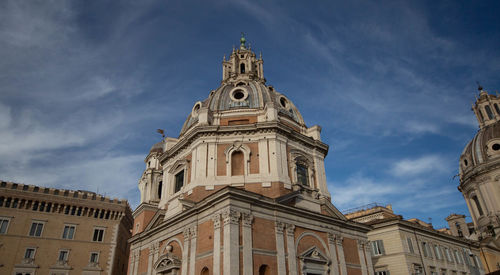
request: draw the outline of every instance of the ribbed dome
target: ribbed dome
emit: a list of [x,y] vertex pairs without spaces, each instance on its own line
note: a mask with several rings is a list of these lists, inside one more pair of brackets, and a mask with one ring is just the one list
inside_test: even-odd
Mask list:
[[487,126],[483,127],[467,145],[463,151],[460,160],[460,167],[461,173],[465,173],[477,166],[500,158],[500,123],[495,123]]

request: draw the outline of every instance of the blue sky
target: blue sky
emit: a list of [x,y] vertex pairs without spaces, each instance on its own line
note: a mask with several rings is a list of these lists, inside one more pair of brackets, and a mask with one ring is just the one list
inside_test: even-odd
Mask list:
[[161,140],[155,129],[164,128],[168,136],[177,136],[195,101],[203,99],[221,83],[221,59],[238,43],[240,32],[244,32],[253,50],[263,53],[265,76],[269,84],[288,96],[300,110],[308,126],[322,125],[322,140],[331,146],[326,161],[327,178],[334,204],[341,210],[373,202],[392,203],[396,212],[407,218],[417,217],[426,221],[430,218],[436,227],[445,226],[444,218],[451,213],[469,213],[457,187],[458,159],[463,148],[479,128],[470,107],[477,93],[476,80],[491,92],[500,89],[500,22],[498,1],[219,1],[1,1],[0,6],[0,178],[26,184],[95,191],[114,197],[127,198],[135,208],[139,199],[137,183],[144,167],[143,160],[152,144]]

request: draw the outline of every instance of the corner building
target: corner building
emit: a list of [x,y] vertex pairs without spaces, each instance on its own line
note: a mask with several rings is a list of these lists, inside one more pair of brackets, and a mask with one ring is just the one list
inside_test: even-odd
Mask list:
[[205,274],[244,275],[263,274],[294,275],[311,274],[374,275],[367,238],[368,226],[349,221],[331,204],[331,196],[327,188],[324,161],[329,147],[320,140],[320,126],[307,127],[299,111],[289,98],[267,85],[263,73],[263,59],[247,48],[243,37],[239,49],[233,49],[229,59],[222,62],[222,81],[220,87],[210,92],[207,99],[195,103],[178,138],[166,138],[154,145],[145,160],[146,168],[139,182],[142,202],[133,213],[134,221],[129,268],[129,274],[180,274],[184,275]]

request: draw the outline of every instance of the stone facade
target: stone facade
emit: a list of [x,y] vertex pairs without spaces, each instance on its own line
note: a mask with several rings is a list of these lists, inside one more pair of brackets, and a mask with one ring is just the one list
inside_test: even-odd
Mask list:
[[432,225],[417,219],[403,220],[401,216],[394,214],[390,206],[376,206],[346,214],[348,219],[372,226],[372,230],[368,234],[369,243],[373,265],[377,275],[400,274],[412,275],[417,274],[440,275],[445,274],[450,275],[485,274],[480,259],[479,243],[435,230]]
[[474,230],[468,238],[481,241],[481,259],[488,273],[500,270],[500,132],[500,97],[490,94],[479,86],[479,96],[472,108],[477,118],[479,125],[479,130],[472,140],[467,144],[460,158],[459,168],[460,182],[459,189],[462,193],[469,209],[474,225]]
[[182,275],[207,274],[263,274],[294,275],[311,274],[374,275],[366,240],[369,227],[347,220],[331,203],[331,197],[327,188],[324,161],[329,147],[320,140],[320,126],[307,127],[300,113],[289,98],[267,85],[263,73],[263,59],[247,48],[243,37],[240,48],[233,50],[228,60],[224,57],[221,87],[210,92],[208,99],[195,103],[177,139],[168,137],[153,146],[145,160],[146,168],[139,182],[142,202],[134,212],[134,225],[129,266],[129,275],[150,274],[178,274]]
[[130,208],[125,200],[111,199],[91,192],[67,190],[41,187],[1,181],[0,186],[0,274],[26,275],[45,274],[55,275],[72,274],[97,275],[102,274],[117,275],[126,273],[129,250],[127,242],[133,222]]

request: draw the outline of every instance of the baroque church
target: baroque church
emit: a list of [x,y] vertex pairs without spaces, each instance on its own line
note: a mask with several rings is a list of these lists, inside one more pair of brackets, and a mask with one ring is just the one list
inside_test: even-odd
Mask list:
[[481,260],[487,271],[500,271],[500,96],[491,94],[479,87],[479,96],[472,107],[479,124],[479,130],[474,137],[466,146],[461,155],[459,167],[460,184],[458,188],[462,193],[466,201],[474,226],[474,230],[469,232],[464,221],[455,223],[455,226],[449,225],[458,234],[470,239],[478,240],[480,244]]
[[134,221],[130,242],[130,256],[128,274],[171,274],[188,275],[203,274],[280,275],[325,274],[374,275],[370,246],[367,240],[369,226],[350,221],[332,204],[326,181],[324,162],[329,146],[321,141],[319,125],[307,127],[298,109],[288,97],[265,83],[262,57],[257,57],[242,36],[240,48],[233,50],[228,60],[222,60],[222,85],[210,92],[206,100],[195,102],[177,138],[167,137],[153,146],[145,159],[146,168],[139,181],[142,202],[133,213]]

